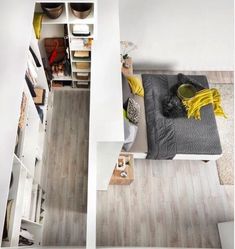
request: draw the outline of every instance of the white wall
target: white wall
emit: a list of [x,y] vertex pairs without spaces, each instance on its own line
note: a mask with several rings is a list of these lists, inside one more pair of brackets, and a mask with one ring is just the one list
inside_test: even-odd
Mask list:
[[222,249],[234,249],[234,221],[232,221],[228,222],[218,223],[218,226],[220,238]]
[[112,170],[115,165],[115,159],[112,157],[116,155],[120,152],[121,144],[124,140],[123,115],[122,110],[122,94],[121,75],[120,52],[120,38],[119,23],[118,0],[98,0],[98,15],[97,19],[98,27],[97,38],[94,42],[92,48],[91,78],[90,97],[90,113],[89,136],[89,152],[88,175],[88,191],[87,214],[87,241],[86,246],[90,249],[96,248],[96,190],[100,187],[108,189],[108,183],[110,179]]
[[130,40],[136,43],[139,48],[132,55],[134,59],[135,67],[141,69],[146,68],[150,69],[177,70],[233,70],[233,0],[144,0],[119,0],[120,4],[120,31],[122,40]]
[[97,146],[97,190],[107,190],[109,185],[110,180],[115,166],[116,164],[123,145],[123,142],[99,142]]
[[2,238],[2,234],[7,200],[13,159],[13,155],[16,138],[17,127],[19,118],[20,106],[22,95],[23,87],[25,83],[24,76],[26,68],[28,46],[31,38],[32,24],[34,1],[30,0],[1,0],[0,30],[1,40],[0,55],[0,69],[1,73],[0,92],[0,114],[1,118],[0,129],[0,238]]

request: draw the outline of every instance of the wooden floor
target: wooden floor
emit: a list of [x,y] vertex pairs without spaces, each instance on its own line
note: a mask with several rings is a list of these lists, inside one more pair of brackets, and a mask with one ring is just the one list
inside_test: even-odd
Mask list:
[[216,223],[233,220],[233,186],[220,186],[215,163],[211,162],[207,163],[190,161],[165,161],[135,160],[135,180],[130,186],[109,186],[108,191],[97,191],[97,246],[136,246],[177,247],[210,247],[217,248],[221,247]]
[[58,90],[54,92],[51,125],[48,129],[47,134],[47,140],[48,140],[45,158],[45,166],[43,170],[43,185],[46,189],[47,195],[46,210],[47,210],[44,227],[43,238],[43,245],[48,246],[84,246],[86,238],[86,225],[87,173],[88,144],[89,110],[89,91],[66,90],[62,91]]
[[[107,192],[97,191],[97,245],[108,246],[152,246],[167,247],[171,246],[178,247],[220,247],[219,237],[217,227],[218,222],[233,220],[233,187],[219,185],[219,181],[215,164],[189,161],[159,161],[135,160],[135,181],[129,186],[110,186]],[[55,91],[53,100],[48,111],[52,111],[48,122],[46,151],[44,159],[45,163],[43,171],[42,184],[47,192],[46,213],[43,236],[43,246],[84,246],[86,237],[86,206],[87,184],[88,131],[89,115],[89,91],[71,91]],[[232,75],[221,72],[210,73],[209,82],[232,83]]]

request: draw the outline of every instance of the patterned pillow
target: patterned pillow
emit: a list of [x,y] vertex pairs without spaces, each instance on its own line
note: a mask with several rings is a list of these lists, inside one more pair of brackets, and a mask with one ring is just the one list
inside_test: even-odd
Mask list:
[[130,98],[129,98],[128,102],[127,111],[127,116],[129,120],[133,123],[137,125],[139,121],[140,115],[140,106],[134,99]]

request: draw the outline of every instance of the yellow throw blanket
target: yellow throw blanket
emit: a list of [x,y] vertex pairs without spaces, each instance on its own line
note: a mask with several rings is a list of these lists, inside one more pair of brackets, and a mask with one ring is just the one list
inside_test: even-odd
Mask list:
[[215,115],[220,116],[227,118],[221,106],[221,97],[219,92],[217,89],[211,88],[213,89],[205,89],[198,92],[197,93],[196,95],[188,100],[184,100],[182,101],[185,107],[186,107],[188,119],[192,117],[196,119],[196,120],[200,120],[201,119],[200,110],[202,107],[208,105],[208,104],[212,104],[214,111]]

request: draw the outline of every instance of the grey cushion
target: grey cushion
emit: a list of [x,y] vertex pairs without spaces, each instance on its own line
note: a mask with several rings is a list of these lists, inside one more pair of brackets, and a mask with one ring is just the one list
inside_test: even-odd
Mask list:
[[130,121],[135,124],[138,124],[140,117],[140,106],[134,99],[130,98],[129,97],[127,108],[127,116]]
[[129,84],[125,76],[122,73],[122,85],[123,101],[123,108],[126,110],[127,109],[128,99],[133,97],[133,95],[130,88]]
[[123,148],[125,151],[129,151],[131,148],[135,140],[138,128],[138,127],[130,122],[129,121],[128,119],[124,118],[124,135],[125,139],[124,143]]

